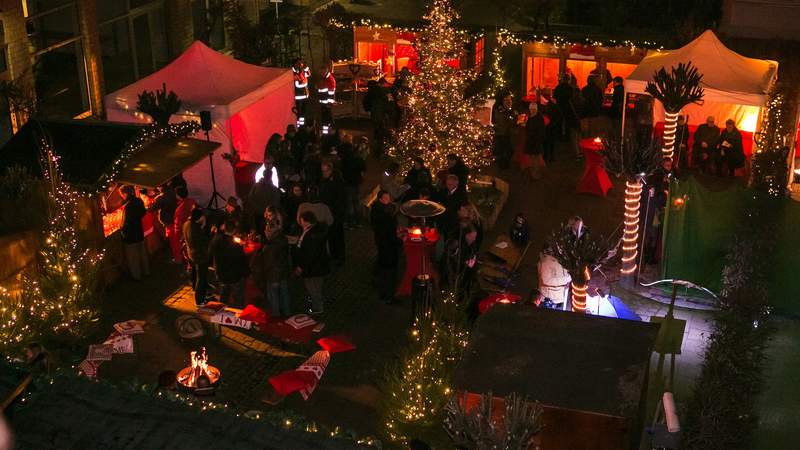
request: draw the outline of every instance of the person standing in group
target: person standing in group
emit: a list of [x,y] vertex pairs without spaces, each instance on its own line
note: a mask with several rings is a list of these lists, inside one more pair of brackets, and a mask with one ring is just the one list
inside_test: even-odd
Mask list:
[[675,148],[677,154],[674,159],[678,164],[676,165],[681,171],[689,169],[689,149],[688,145],[689,135],[689,128],[686,122],[686,115],[680,115],[677,122]]
[[381,189],[387,191],[391,196],[393,201],[401,201],[404,196],[410,187],[406,184],[401,184],[398,179],[398,174],[400,170],[400,165],[396,162],[391,162],[381,176],[381,179],[379,185]]
[[397,208],[388,192],[384,190],[380,190],[377,195],[376,200],[372,205],[370,213],[370,220],[377,250],[377,269],[379,280],[378,288],[380,300],[387,304],[395,303],[394,297],[397,286],[397,271],[402,242],[397,236]]
[[326,66],[321,72],[321,78],[317,89],[318,95],[318,100],[321,110],[321,118],[322,134],[326,135],[330,133],[333,125],[332,107],[335,102],[336,81],[332,72],[329,66]]
[[716,165],[716,171],[718,176],[724,176],[735,177],[735,170],[744,167],[745,157],[743,149],[742,138],[740,131],[736,128],[735,123],[732,119],[728,119],[725,124],[725,128],[721,133],[718,141],[715,165]]
[[137,196],[133,186],[127,185],[120,189],[124,202],[122,225],[120,231],[124,247],[124,252],[131,278],[136,281],[140,281],[142,276],[150,276],[148,256],[144,241],[144,233],[142,220],[146,212],[143,201]]
[[610,105],[609,115],[612,125],[612,131],[611,136],[619,138],[622,132],[622,118],[624,113],[625,101],[625,95],[622,76],[615,76],[612,81],[613,88],[611,107]]
[[507,93],[502,98],[500,104],[496,107],[492,117],[492,124],[494,128],[494,143],[493,150],[497,166],[502,169],[506,169],[509,167],[513,152],[512,141],[512,132],[515,126],[517,115],[513,108],[513,98],[511,94]]
[[376,157],[380,157],[383,153],[385,141],[387,136],[386,123],[386,117],[388,104],[387,97],[387,93],[384,87],[374,80],[370,80],[367,84],[367,92],[363,99],[363,107],[370,115],[373,128],[373,153]]
[[603,93],[598,84],[594,75],[589,75],[586,86],[581,89],[581,95],[583,99],[581,126],[583,137],[598,137],[601,133],[601,129],[599,125],[599,118],[602,111],[603,97]]
[[303,186],[300,182],[293,182],[290,186],[289,190],[283,201],[283,210],[286,215],[286,219],[284,222],[284,232],[293,236],[299,234],[299,230],[297,222],[299,206],[305,202],[305,194]]
[[192,285],[195,295],[195,301],[198,306],[205,304],[207,300],[206,296],[208,287],[209,243],[209,234],[206,224],[206,218],[202,207],[193,209],[189,218],[183,225],[183,236],[186,242],[187,254],[191,267],[191,277]]
[[283,215],[279,207],[270,205],[266,208],[264,212],[264,227],[262,231],[264,232],[264,236],[274,233],[275,230],[282,229],[284,228],[284,220]]
[[360,189],[363,182],[366,166],[364,159],[357,153],[352,145],[352,135],[348,134],[344,136],[344,143],[339,147],[342,149],[339,153],[342,159],[342,172],[344,184],[346,203],[347,222],[350,226],[355,227],[359,226],[361,221],[362,209]]
[[182,245],[183,239],[183,225],[188,220],[196,206],[196,202],[192,199],[188,197],[188,189],[184,186],[176,186],[175,191],[178,202],[175,210],[172,228],[172,232],[170,236],[170,247],[172,254],[173,262],[180,264],[184,264],[184,258]]
[[714,160],[714,155],[716,151],[716,147],[720,134],[720,129],[715,123],[715,118],[712,116],[708,116],[705,123],[698,126],[694,134],[694,138],[692,155],[694,162],[694,166],[699,168],[703,173],[710,173],[710,166]]
[[148,210],[152,212],[157,211],[159,223],[163,232],[163,237],[169,241],[172,230],[172,226],[174,221],[174,216],[178,201],[174,190],[167,182],[158,187],[158,194]]
[[345,260],[345,242],[344,223],[346,219],[346,205],[344,185],[338,172],[335,171],[333,163],[326,161],[321,164],[322,178],[319,186],[320,198],[324,204],[328,206],[333,216],[333,222],[329,227],[327,235],[331,259],[337,265],[343,264]]
[[263,216],[265,209],[269,206],[274,206],[279,207],[281,200],[281,193],[278,187],[274,186],[270,175],[274,166],[274,159],[269,155],[264,158],[264,176],[253,185],[245,202],[245,213],[250,230],[263,230]]
[[445,208],[445,212],[437,218],[437,223],[439,227],[439,231],[445,241],[450,238],[453,233],[458,233],[458,229],[459,219],[458,212],[461,206],[467,202],[467,198],[465,192],[460,189],[458,176],[451,174],[446,177],[445,191],[440,194],[440,202]]
[[289,245],[286,236],[281,229],[273,228],[264,228],[265,239],[261,248],[253,261],[253,271],[254,279],[257,285],[265,295],[271,308],[271,315],[275,317],[291,317],[291,307],[287,281],[289,268]]
[[569,145],[570,151],[579,158],[582,156],[578,145],[578,129],[579,125],[577,112],[574,103],[576,95],[576,91],[570,83],[570,77],[565,74],[560,77],[559,83],[553,92],[553,96],[561,118],[561,128],[560,133],[562,137]]
[[536,103],[529,104],[529,113],[525,128],[526,136],[523,162],[527,163],[525,169],[527,175],[530,180],[537,180],[541,179],[541,172],[545,164],[543,156],[546,128],[544,116],[540,114]]
[[414,157],[412,160],[413,164],[411,169],[407,173],[403,182],[410,187],[406,197],[413,199],[418,198],[420,190],[424,188],[430,189],[432,185],[432,176],[430,170],[425,165],[424,160],[420,157]]
[[293,259],[295,267],[294,271],[297,276],[302,277],[304,285],[311,303],[309,314],[320,314],[324,312],[323,288],[324,279],[330,272],[328,256],[326,249],[326,228],[324,224],[318,223],[317,218],[311,211],[305,211],[300,214],[299,222],[302,232],[297,242]]
[[442,183],[446,183],[446,175],[449,174],[457,176],[459,185],[458,189],[463,192],[466,192],[469,176],[469,169],[464,162],[462,158],[455,154],[450,153],[446,157],[446,162],[447,166],[444,179],[441,179]]
[[310,75],[310,70],[301,58],[294,59],[294,62],[292,68],[294,79],[295,112],[297,119],[297,124],[298,128],[304,126],[306,123],[306,104],[309,96],[308,85],[308,79]]
[[234,241],[233,235],[237,224],[232,221],[226,221],[222,226],[221,232],[217,233],[211,241],[210,248],[210,259],[213,263],[220,286],[220,302],[227,303],[232,296],[234,306],[241,308],[245,307],[245,281],[249,271],[249,265],[242,245]]
[[311,212],[315,217],[318,222],[324,224],[326,229],[332,225],[334,220],[333,214],[328,206],[320,200],[320,194],[318,186],[312,185],[307,188],[306,197],[306,202],[300,204],[297,210],[296,220],[299,225],[300,221],[300,218],[303,213],[307,211]]

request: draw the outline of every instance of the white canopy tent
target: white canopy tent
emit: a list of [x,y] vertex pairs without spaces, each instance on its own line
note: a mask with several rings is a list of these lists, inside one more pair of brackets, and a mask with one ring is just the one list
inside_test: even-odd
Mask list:
[[[293,77],[290,69],[268,68],[248,64],[217,52],[197,40],[181,55],[159,71],[104,97],[108,121],[147,123],[152,119],[136,110],[138,95],[145,90],[154,91],[165,85],[168,91],[174,91],[182,102],[181,111],[171,117],[171,122],[199,120],[200,111],[210,111],[213,125],[208,138],[222,144],[213,155],[217,190],[225,197],[235,194],[234,169],[222,156],[235,148],[243,161],[261,163],[266,142],[273,133],[285,133],[287,125],[294,123]],[[212,190],[210,164],[199,163],[184,173],[192,196],[202,203],[211,197]],[[204,139],[206,135],[202,131],[195,137]]]
[[[638,66],[624,82],[625,93],[645,93],[646,84],[652,80],[654,73],[664,67],[667,71],[681,63],[692,63],[703,76],[701,83],[705,91],[704,101],[702,105],[690,105],[684,108],[682,113],[688,116],[688,124],[693,125],[704,123],[707,116],[714,116],[719,124],[730,118],[734,120],[740,130],[753,133],[756,129],[760,111],[767,101],[767,95],[776,80],[778,65],[777,61],[755,59],[742,56],[724,46],[711,30],[707,30],[690,43],[676,50],[650,51]],[[663,107],[659,102],[655,102],[653,110],[654,123],[663,121],[664,114]]]

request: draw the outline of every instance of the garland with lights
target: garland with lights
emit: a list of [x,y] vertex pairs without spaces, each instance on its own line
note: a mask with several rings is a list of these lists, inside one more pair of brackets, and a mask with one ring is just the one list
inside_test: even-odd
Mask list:
[[386,388],[387,396],[385,408],[386,434],[390,440],[404,443],[432,428],[438,428],[442,422],[445,407],[452,396],[451,382],[455,367],[461,356],[468,342],[469,333],[464,320],[464,314],[457,302],[455,293],[448,293],[434,311],[423,315],[417,319],[411,331],[411,341],[409,347],[404,350],[396,364],[390,366],[386,376]]
[[[161,390],[151,385],[134,383],[115,384],[105,380],[89,380],[82,376],[77,376],[73,366],[71,370],[61,369],[50,375],[36,377],[33,382],[35,388],[22,395],[15,404],[17,408],[25,408],[35,404],[37,395],[47,395],[48,386],[57,384],[63,387],[92,384],[98,384],[125,391],[154,398],[159,400],[184,405],[201,414],[213,411],[224,414],[230,414],[271,425],[278,429],[316,434],[334,439],[350,440],[360,445],[381,448],[381,441],[369,436],[360,436],[352,430],[344,430],[339,427],[327,428],[290,411],[269,411],[251,410],[242,412],[226,403],[217,401],[207,400],[188,394],[183,394],[175,391]],[[7,360],[6,364],[13,366],[13,362]]]
[[144,147],[157,140],[168,138],[172,138],[185,137],[195,133],[200,130],[200,124],[195,121],[186,121],[162,126],[154,124],[145,127],[142,131],[132,142],[128,143],[119,155],[100,178],[99,183],[99,190],[106,190],[126,166],[130,158],[137,153]]
[[425,17],[430,25],[420,33],[415,45],[419,58],[419,73],[410,77],[410,93],[408,97],[408,112],[406,122],[402,125],[389,149],[389,154],[407,164],[414,157],[421,156],[434,174],[446,167],[446,156],[451,153],[460,156],[469,168],[480,168],[490,163],[488,157],[492,136],[491,128],[480,123],[476,117],[476,111],[484,104],[480,95],[465,99],[465,90],[477,77],[477,73],[471,69],[454,68],[446,62],[458,58],[463,48],[463,35],[453,28],[452,23],[458,16],[448,0],[433,0]]
[[39,256],[35,272],[23,274],[20,288],[15,291],[0,287],[0,351],[8,354],[31,342],[58,338],[67,340],[82,337],[97,319],[96,308],[100,265],[104,253],[84,248],[79,244],[78,233],[75,227],[78,222],[80,194],[70,185],[62,181],[57,158],[48,143],[42,139],[40,144],[44,177],[49,186],[50,219],[41,237]]

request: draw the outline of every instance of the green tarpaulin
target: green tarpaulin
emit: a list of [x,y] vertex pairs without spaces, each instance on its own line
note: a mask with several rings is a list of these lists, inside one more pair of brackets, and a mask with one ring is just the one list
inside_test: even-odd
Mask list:
[[[752,195],[748,190],[738,187],[716,192],[706,189],[693,178],[683,180],[673,180],[670,187],[670,201],[667,207],[663,240],[664,252],[662,267],[664,278],[689,280],[716,292],[720,289],[722,271],[729,248],[738,231],[742,216],[748,209],[747,202],[752,201]],[[787,199],[778,206],[781,210],[778,219],[776,250],[772,258],[772,270],[770,274],[770,303],[777,311],[792,314],[800,314],[800,284],[796,281],[800,273],[800,203]]]

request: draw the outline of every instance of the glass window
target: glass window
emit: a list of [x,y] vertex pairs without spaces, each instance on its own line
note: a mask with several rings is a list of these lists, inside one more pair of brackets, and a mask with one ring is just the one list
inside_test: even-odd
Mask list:
[[[29,15],[33,15],[49,11],[54,9],[65,4],[74,3],[74,0],[22,0],[27,6]],[[112,2],[118,2],[121,0],[112,0]]]
[[60,10],[31,19],[27,23],[29,40],[34,47],[34,51],[46,49],[51,46],[75,37],[79,35],[76,11],[74,5],[68,8]]
[[123,0],[100,0],[96,2],[98,22],[103,22],[126,15],[128,11],[127,3]]
[[143,14],[133,18],[134,40],[136,44],[136,58],[138,69],[138,75],[140,78],[155,72],[149,22],[147,14]]
[[169,61],[168,51],[166,37],[166,28],[164,14],[162,8],[151,9],[149,13],[151,34],[150,38],[154,61],[157,69],[159,69],[168,63]]
[[133,62],[133,54],[130,42],[128,18],[125,18],[100,27],[99,34],[106,88],[106,92],[113,92],[135,81],[136,74]]
[[8,68],[7,63],[7,46],[2,44],[0,44],[0,74],[6,72]]
[[[130,9],[133,9],[142,6],[144,6],[157,0],[129,0],[130,4]],[[122,0],[111,0],[114,1],[124,1]],[[104,0],[107,1],[109,0]]]
[[36,93],[40,106],[40,111],[44,116],[73,117],[83,113],[88,110],[88,101],[86,93],[86,80],[84,69],[82,50],[79,42],[74,42],[37,56],[34,65],[35,83]]
[[225,47],[225,37],[223,19],[223,14],[224,4],[223,0],[194,0],[192,7],[194,35],[194,38],[203,42],[215,49],[221,49]]
[[0,96],[0,146],[4,145],[11,137],[13,132],[11,120],[10,110],[6,100],[3,96]]
[[484,46],[485,38],[481,36],[475,43],[475,54],[474,52],[475,66],[476,70],[480,71],[483,70],[484,60]]

